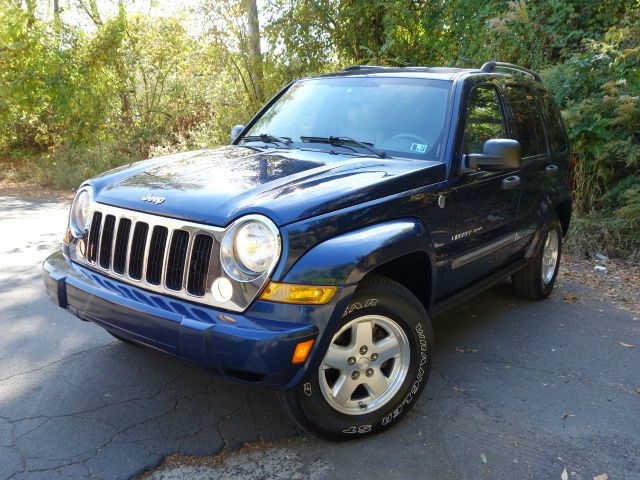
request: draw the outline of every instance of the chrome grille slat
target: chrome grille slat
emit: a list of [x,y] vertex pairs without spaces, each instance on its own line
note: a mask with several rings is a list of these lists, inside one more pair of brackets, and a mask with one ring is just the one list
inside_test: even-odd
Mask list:
[[141,279],[146,280],[148,263],[149,252],[151,241],[151,237],[153,233],[154,229],[154,225],[148,224],[146,239],[145,244],[143,257],[143,261],[141,275]]
[[195,235],[190,235],[187,248],[187,255],[186,253],[183,269],[182,285],[181,290],[187,292],[188,270],[192,253]]
[[166,276],[168,265],[168,260],[172,238],[174,230],[169,227],[167,234],[164,251],[163,258],[163,262],[161,270],[161,274],[160,285],[166,285]]
[[133,237],[133,233],[135,225],[135,222],[129,218],[130,222],[128,237],[126,244],[126,250],[124,266],[124,272],[123,274],[125,278],[129,278],[129,265],[130,259],[131,245]]
[[116,271],[114,269],[114,256],[116,243],[117,239],[118,231],[120,220],[120,216],[115,216],[115,218],[113,234],[111,245],[110,258],[110,267],[112,271]]
[[99,258],[101,246],[102,229],[104,224],[105,216],[101,214],[100,219],[100,223],[98,227],[94,243],[95,247],[95,260],[92,262],[98,265],[99,263]]

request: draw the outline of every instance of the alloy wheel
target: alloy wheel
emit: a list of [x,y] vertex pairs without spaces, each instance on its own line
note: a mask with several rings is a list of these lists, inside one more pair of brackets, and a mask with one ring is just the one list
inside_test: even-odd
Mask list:
[[327,402],[336,410],[344,414],[355,415],[369,413],[382,407],[390,401],[400,389],[407,375],[410,361],[410,345],[406,334],[399,324],[387,317],[378,315],[367,315],[352,320],[343,326],[334,336],[320,367],[319,380],[322,393]]
[[543,284],[548,285],[552,281],[555,273],[559,255],[559,239],[557,230],[551,229],[547,234],[543,248],[542,263],[541,271]]

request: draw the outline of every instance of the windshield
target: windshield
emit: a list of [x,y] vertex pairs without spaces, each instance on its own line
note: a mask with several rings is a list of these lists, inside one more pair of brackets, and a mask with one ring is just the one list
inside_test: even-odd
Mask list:
[[292,141],[291,145],[299,147],[309,145],[322,149],[371,155],[367,150],[354,143],[343,141],[327,141],[331,138],[348,138],[365,143],[393,157],[404,157],[435,160],[439,158],[443,143],[446,111],[452,83],[446,81],[409,78],[354,77],[320,78],[299,81],[293,85],[255,122],[246,135],[244,142],[261,141],[258,136],[267,134]]

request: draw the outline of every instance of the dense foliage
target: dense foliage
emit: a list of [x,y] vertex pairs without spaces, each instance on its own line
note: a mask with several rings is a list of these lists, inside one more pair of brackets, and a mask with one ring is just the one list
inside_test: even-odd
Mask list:
[[[575,155],[575,201],[581,215],[575,226],[583,232],[578,236],[589,249],[604,248],[615,253],[640,255],[640,47],[640,2],[636,0],[514,0],[266,0],[196,0],[175,15],[163,16],[126,10],[126,3],[115,0],[60,0],[51,5],[46,0],[6,0],[0,4],[0,157],[5,177],[72,188],[85,178],[107,168],[163,152],[225,144],[231,125],[245,122],[263,102],[291,79],[356,63],[411,65],[477,66],[494,57],[539,69],[563,111]],[[86,20],[82,28],[67,20],[69,12]]]

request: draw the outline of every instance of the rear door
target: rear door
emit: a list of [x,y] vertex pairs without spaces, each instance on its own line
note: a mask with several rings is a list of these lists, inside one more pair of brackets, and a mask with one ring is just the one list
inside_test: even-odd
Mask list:
[[567,134],[564,125],[560,112],[551,95],[545,91],[540,91],[538,97],[539,103],[542,108],[542,112],[545,119],[545,130],[548,142],[549,153],[548,160],[548,165],[544,167],[545,176],[549,181],[549,186],[552,190],[550,196],[552,198],[558,198],[566,194],[569,188],[570,160],[571,156]]
[[546,215],[545,203],[545,197],[550,191],[553,176],[555,171],[550,160],[550,152],[546,139],[542,111],[535,85],[518,84],[504,86],[503,93],[508,113],[511,119],[510,137],[519,141],[522,148],[522,195],[519,210],[519,239],[513,246],[515,255],[520,255],[523,249],[528,246],[537,227]]
[[[439,297],[443,298],[472,284],[504,266],[513,242],[513,236],[517,227],[517,216],[520,191],[518,170],[503,172],[480,171],[469,173],[460,173],[452,179],[454,208],[454,217],[446,251],[450,261]],[[464,128],[458,151],[462,154],[481,153],[485,141],[494,138],[508,138],[504,110],[498,90],[492,83],[483,83],[473,87],[468,94],[467,108],[464,117]]]

